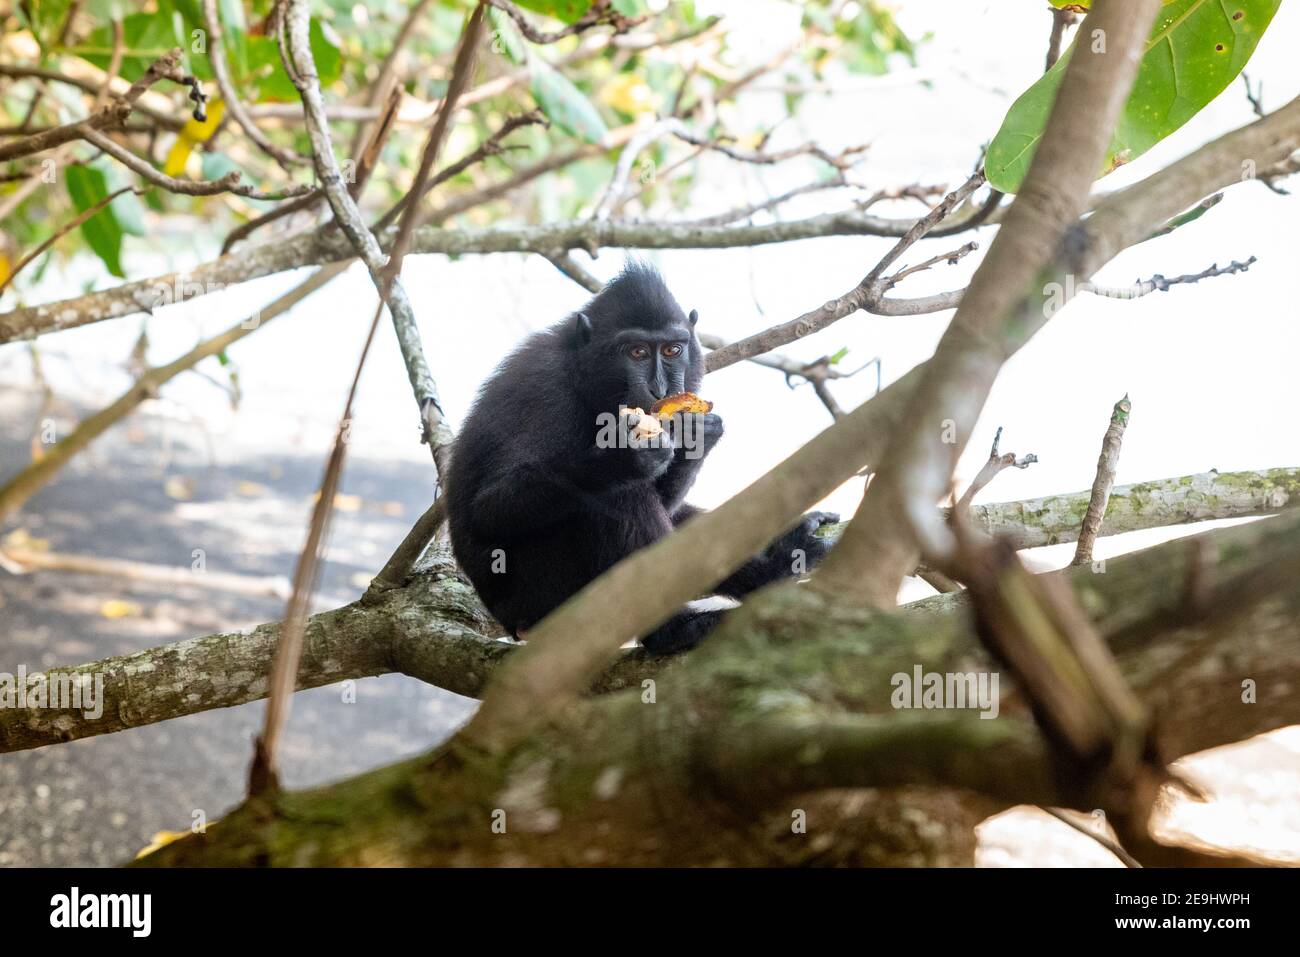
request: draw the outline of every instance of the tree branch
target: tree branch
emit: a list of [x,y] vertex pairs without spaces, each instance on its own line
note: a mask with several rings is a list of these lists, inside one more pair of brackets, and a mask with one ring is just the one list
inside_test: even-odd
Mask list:
[[1107,39],[1104,54],[1089,46],[1071,58],[1024,184],[926,369],[918,391],[911,399],[906,426],[892,437],[881,468],[867,488],[861,506],[838,548],[812,576],[816,587],[856,594],[876,608],[892,607],[903,578],[916,566],[920,550],[939,556],[953,551],[952,534],[935,517],[934,504],[945,494],[954,468],[1005,359],[1049,319],[1044,281],[1051,278],[1053,261],[1075,243],[1070,233],[1083,213],[1117,118],[1136,75],[1143,43],[1160,5],[1159,0],[1097,0],[1080,30],[1100,30]]
[[[415,233],[409,253],[459,255],[511,252],[550,254],[560,250],[614,248],[666,249],[671,248],[717,249],[761,245],[842,235],[898,235],[893,231],[914,221],[891,221],[853,210],[780,223],[709,226],[656,222],[637,223],[577,221],[535,226],[509,226],[450,230],[430,225]],[[0,315],[0,344],[149,310],[149,290],[178,281],[197,283],[205,292],[284,271],[353,257],[355,251],[342,237],[313,230],[297,237],[242,249],[191,269],[135,281],[67,300],[16,309]],[[882,315],[910,315],[953,307],[961,293],[896,302],[883,300],[874,307]],[[513,185],[501,182],[475,195],[475,204],[505,193]],[[452,214],[444,206],[433,214],[437,222]],[[392,229],[380,236],[385,248],[393,239]]]
[[1115,403],[1109,425],[1104,437],[1088,507],[1081,526],[1076,550],[1071,565],[1089,564],[1092,560],[1093,548],[1104,518],[1114,482],[1122,441],[1131,410],[1131,403],[1127,394],[1122,399]]

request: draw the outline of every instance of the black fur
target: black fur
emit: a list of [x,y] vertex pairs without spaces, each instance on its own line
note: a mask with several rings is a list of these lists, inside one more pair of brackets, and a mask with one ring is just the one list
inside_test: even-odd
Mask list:
[[[490,612],[514,634],[533,626],[560,603],[625,556],[663,536],[696,512],[683,502],[706,455],[723,433],[722,419],[714,414],[684,417],[675,445],[599,448],[600,414],[617,415],[620,406],[648,409],[656,399],[683,391],[698,392],[705,365],[694,330],[695,312],[686,317],[655,269],[634,261],[579,313],[525,340],[484,385],[454,445],[448,487],[450,532],[455,555]],[[812,513],[719,586],[718,593],[737,597],[810,567],[825,554],[825,544],[811,532],[834,516]],[[720,612],[683,610],[641,642],[652,651],[666,653],[694,646],[716,622]],[[618,428],[625,430],[636,423],[620,417]],[[795,550],[801,548],[806,565],[798,566]]]

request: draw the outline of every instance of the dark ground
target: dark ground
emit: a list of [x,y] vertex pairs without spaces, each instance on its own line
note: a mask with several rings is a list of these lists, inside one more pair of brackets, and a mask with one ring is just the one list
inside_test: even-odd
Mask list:
[[[144,413],[115,428],[75,459],[0,530],[0,537],[20,528],[55,552],[116,558],[189,568],[195,548],[204,549],[208,570],[259,576],[291,576],[320,474],[324,454],[214,463],[202,435]],[[160,830],[188,830],[197,810],[214,822],[242,797],[253,734],[260,728],[264,705],[259,702],[59,746],[0,756],[0,865],[113,865],[129,859]],[[282,617],[283,600],[245,596],[200,586],[162,586],[112,577],[45,570],[17,577],[0,569],[0,672],[80,663],[213,632],[247,627]],[[399,675],[358,681],[355,703],[344,703],[337,685],[297,694],[282,751],[282,779],[293,788],[338,779],[428,748],[468,717],[474,703]],[[342,484],[342,511],[336,512],[329,556],[318,591],[318,609],[354,600],[428,502],[433,467],[349,458]],[[27,464],[36,409],[29,394],[0,387],[0,483]]]

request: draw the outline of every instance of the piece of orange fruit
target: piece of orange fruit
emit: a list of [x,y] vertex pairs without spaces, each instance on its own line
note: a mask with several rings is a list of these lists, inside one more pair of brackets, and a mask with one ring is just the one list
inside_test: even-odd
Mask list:
[[702,414],[710,412],[714,404],[690,392],[683,392],[666,397],[654,403],[650,411],[660,419],[667,419],[678,413],[685,413]]

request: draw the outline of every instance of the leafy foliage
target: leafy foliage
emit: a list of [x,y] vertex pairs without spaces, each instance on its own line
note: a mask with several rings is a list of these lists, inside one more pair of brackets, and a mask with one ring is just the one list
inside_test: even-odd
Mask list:
[[[608,26],[546,44],[531,43],[509,16],[494,8],[471,88],[482,91],[453,124],[443,155],[447,163],[466,155],[512,117],[540,107],[550,126],[520,128],[509,137],[508,148],[438,187],[445,200],[579,149],[583,153],[527,187],[463,215],[480,223],[505,214],[541,220],[585,215],[609,183],[618,154],[618,131],[670,110],[708,108],[691,121],[703,133],[753,147],[765,131],[733,129],[730,85],[737,75],[727,25],[698,15],[693,0],[651,5],[644,0],[613,0],[612,8],[624,17],[644,17],[635,44],[589,42],[611,34]],[[193,121],[186,87],[166,81],[156,84],[114,139],[168,176],[212,180],[237,169],[249,183],[268,191],[311,179],[310,169],[289,173],[255,147],[235,123],[216,86],[201,0],[83,0],[69,22],[70,0],[25,0],[0,6],[0,27],[22,64],[83,78],[80,84],[49,82],[38,97],[36,81],[16,80],[0,84],[0,126],[54,126],[88,115],[104,72],[114,63],[115,24],[121,24],[119,78],[133,82],[162,54],[179,47],[182,69],[198,78],[208,99],[208,122]],[[213,249],[226,232],[269,209],[271,204],[226,195],[190,197],[151,187],[140,197],[123,194],[81,227],[60,237],[40,267],[89,251],[116,277],[132,244],[155,249],[170,239]],[[436,0],[414,22],[393,65],[404,96],[403,117],[391,132],[360,202],[374,220],[402,196],[419,161],[428,121],[445,90],[452,57],[472,0]],[[375,109],[379,71],[414,4],[413,0],[313,0],[310,39],[327,104],[338,110]],[[310,148],[297,107],[297,92],[285,71],[270,20],[274,0],[218,0],[225,56],[233,88],[271,141],[305,155]],[[899,27],[884,0],[865,0],[834,13],[829,0],[797,3],[807,41],[797,52],[819,78],[838,68],[875,74],[912,60],[918,42]],[[46,187],[25,192],[0,221],[0,243],[16,257],[54,235],[71,218],[117,188],[145,181],[79,141],[70,145]],[[630,197],[642,210],[668,214],[691,200],[696,164],[679,162],[695,148],[670,140],[645,146]],[[552,33],[583,19],[593,0],[522,0],[517,4],[538,31]],[[0,207],[48,157],[43,154],[0,165]],[[363,145],[367,125],[340,119],[331,132],[341,160]],[[40,272],[34,265],[5,290],[1,309],[21,297]]]
[[[1137,157],[1184,124],[1227,87],[1243,69],[1280,4],[1280,0],[1167,0],[1153,27],[1139,71],[1110,146],[1103,174]],[[1070,47],[1057,63],[1015,101],[987,150],[986,167],[991,185],[1005,192],[1016,192],[1027,172],[1074,47]],[[1076,43],[1104,44],[1105,38],[1080,36]]]

